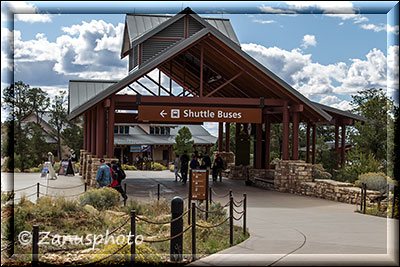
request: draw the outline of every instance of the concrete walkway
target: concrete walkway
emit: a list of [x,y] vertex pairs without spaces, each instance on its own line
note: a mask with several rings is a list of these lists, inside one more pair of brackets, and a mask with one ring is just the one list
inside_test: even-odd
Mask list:
[[[271,191],[245,186],[243,181],[225,180],[221,183],[209,183],[219,195],[224,195],[232,188],[235,200],[242,200],[242,194],[247,192],[248,206],[247,224],[250,234],[250,238],[236,246],[203,258],[190,264],[194,266],[227,266],[238,265],[242,266],[267,265],[341,265],[345,264],[370,265],[396,265],[392,255],[398,255],[398,238],[394,239],[393,231],[398,232],[398,221],[384,218],[355,213],[356,206],[332,201]],[[160,183],[161,197],[169,200],[176,196],[187,197],[188,186],[175,182],[173,173],[168,171],[127,171],[127,177],[124,181],[127,185],[128,197],[144,201],[157,197],[157,184]],[[79,187],[83,182],[79,176],[61,176],[56,180],[41,179],[38,173],[33,174],[19,173],[9,179],[14,181],[14,190],[38,183],[56,187],[66,187],[79,186],[75,188],[62,190],[49,188],[47,194],[68,196],[83,192],[83,186]],[[24,193],[28,195],[36,192],[36,186],[21,192],[16,192],[16,199]],[[219,201],[223,204],[227,203],[229,197],[221,198],[213,196],[214,200]],[[6,185],[6,176],[2,175],[2,191]],[[46,193],[46,188],[41,186],[40,192]],[[36,194],[29,199],[36,200]]]

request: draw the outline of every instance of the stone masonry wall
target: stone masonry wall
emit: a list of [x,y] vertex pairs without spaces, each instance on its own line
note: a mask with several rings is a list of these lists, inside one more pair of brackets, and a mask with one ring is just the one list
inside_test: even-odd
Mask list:
[[[85,152],[81,152],[81,168],[82,172],[79,173],[82,175],[82,178],[89,186],[93,188],[97,188],[98,186],[97,182],[96,181],[96,177],[97,171],[100,165],[100,158],[96,158],[88,152],[83,151]],[[113,160],[119,160],[115,158],[104,158],[106,163],[110,163]]]
[[[274,170],[269,170],[255,169],[249,170],[249,178],[255,186],[271,190],[315,197],[352,204],[359,204],[361,201],[361,189],[350,183],[345,183],[327,179],[317,179],[313,182],[312,175],[312,164],[302,161],[282,160],[277,162]],[[367,190],[367,206],[371,206],[375,205],[370,201],[381,194],[379,191]]]

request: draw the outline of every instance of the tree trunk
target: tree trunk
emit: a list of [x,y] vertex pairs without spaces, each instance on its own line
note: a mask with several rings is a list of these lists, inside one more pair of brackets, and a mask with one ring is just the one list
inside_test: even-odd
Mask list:
[[24,171],[24,150],[22,146],[22,129],[21,122],[19,119],[18,124],[18,145],[20,149],[19,153],[20,153],[21,170],[22,171]]

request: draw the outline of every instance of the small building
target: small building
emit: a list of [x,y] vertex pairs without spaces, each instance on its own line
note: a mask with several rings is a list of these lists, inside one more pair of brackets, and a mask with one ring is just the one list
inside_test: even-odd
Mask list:
[[174,160],[173,150],[173,146],[175,142],[175,138],[182,127],[188,127],[192,135],[195,150],[203,151],[208,154],[210,153],[210,148],[217,142],[217,137],[212,135],[201,125],[187,125],[165,124],[132,124],[116,123],[114,129],[114,156],[119,159],[125,164],[136,164],[136,157],[142,157],[150,158],[154,161],[167,166],[169,162]]

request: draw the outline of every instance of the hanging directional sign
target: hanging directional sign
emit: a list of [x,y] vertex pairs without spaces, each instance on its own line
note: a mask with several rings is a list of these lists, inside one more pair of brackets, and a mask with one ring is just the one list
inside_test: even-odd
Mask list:
[[261,123],[262,117],[262,108],[242,108],[196,107],[168,106],[156,106],[140,105],[138,109],[138,120],[146,122],[156,121],[157,122],[163,121],[168,122],[232,122],[255,123]]

